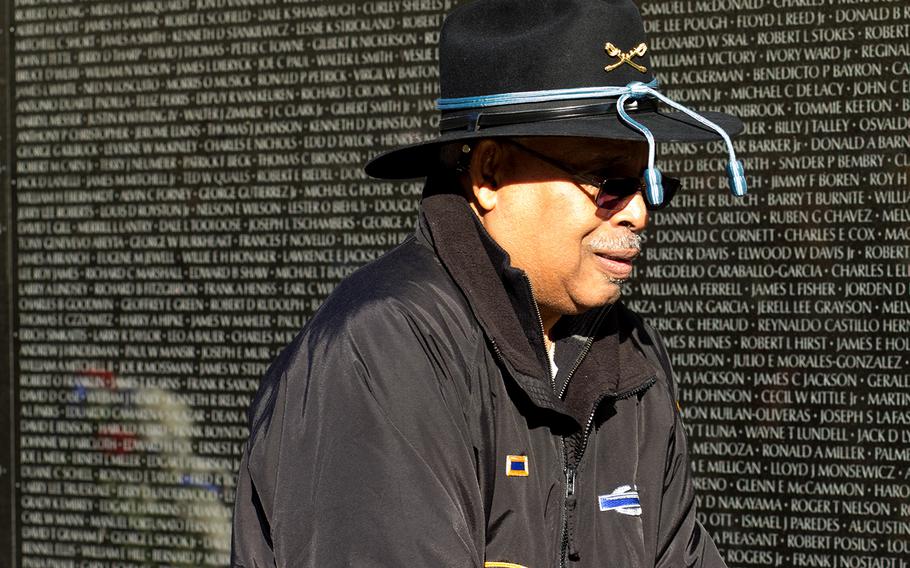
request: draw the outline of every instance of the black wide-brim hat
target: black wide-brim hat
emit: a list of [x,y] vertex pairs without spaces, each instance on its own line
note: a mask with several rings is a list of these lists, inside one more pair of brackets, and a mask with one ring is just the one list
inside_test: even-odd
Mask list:
[[[640,12],[632,0],[477,0],[453,10],[445,20],[439,40],[440,74],[440,134],[436,138],[389,151],[372,159],[364,168],[371,177],[401,179],[425,176],[440,166],[440,149],[449,144],[483,138],[508,137],[580,137],[644,141],[646,129],[655,141],[710,141],[737,134],[743,130],[742,122],[732,115],[715,112],[696,113],[701,120],[685,112],[669,111],[658,103],[662,100],[675,105],[657,92],[658,85],[651,64]],[[621,97],[636,85],[631,97]]]

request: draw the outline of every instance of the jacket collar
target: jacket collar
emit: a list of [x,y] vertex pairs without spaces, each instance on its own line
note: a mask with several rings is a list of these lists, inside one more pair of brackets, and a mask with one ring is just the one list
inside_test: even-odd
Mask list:
[[[639,388],[656,374],[635,342],[634,318],[622,305],[608,306],[574,317],[565,317],[558,323],[557,362],[560,372],[555,381],[551,380],[539,314],[526,273],[510,265],[509,254],[489,236],[451,180],[429,178],[421,206],[421,218],[418,230],[431,244],[445,267],[465,296],[472,311],[493,347],[520,387],[535,405],[574,417],[580,423],[598,401],[607,396],[620,397]],[[573,370],[567,390],[562,385]],[[563,400],[557,395],[565,390]]]

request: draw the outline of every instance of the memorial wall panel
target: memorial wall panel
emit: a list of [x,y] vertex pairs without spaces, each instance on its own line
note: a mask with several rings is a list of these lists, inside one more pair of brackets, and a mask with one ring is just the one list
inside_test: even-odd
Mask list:
[[0,304],[0,378],[0,472],[0,566],[12,566],[15,562],[15,530],[17,514],[15,488],[17,424],[15,402],[15,353],[13,324],[15,305],[14,282],[15,276],[13,238],[14,222],[12,214],[12,193],[10,189],[10,171],[12,144],[11,104],[12,86],[11,41],[9,32],[12,10],[12,6],[5,4],[0,7]]
[[696,173],[672,209],[657,214],[631,302],[666,334],[681,387],[681,402],[689,426],[704,520],[733,566],[904,566],[910,549],[910,355],[908,286],[910,273],[908,157],[910,124],[910,7],[901,2],[711,1],[645,2],[641,7],[652,36],[653,60],[671,93],[706,108],[725,108],[744,118],[747,130],[736,144],[745,160],[752,194],[742,200],[723,196],[723,160],[687,145],[668,145],[661,154],[664,171]]
[[224,566],[228,561],[230,508],[241,448],[247,434],[245,411],[265,366],[292,337],[341,278],[401,240],[412,229],[420,183],[370,183],[360,170],[370,154],[431,132],[437,33],[446,2],[431,0],[403,2],[272,2],[252,0],[186,0],[90,2],[16,1],[16,174],[21,435],[21,556],[23,565],[36,566],[72,559],[136,565]]
[[[14,245],[0,251],[13,330],[4,351],[14,353],[6,392],[18,392],[0,413],[12,436],[0,442],[0,511],[9,498],[16,517],[0,520],[0,549],[22,566],[111,565],[226,566],[235,474],[246,433],[245,409],[267,364],[306,322],[341,278],[402,240],[413,228],[422,183],[371,181],[361,172],[364,161],[383,150],[433,135],[438,29],[451,0],[326,1],[220,0],[14,0],[11,66],[15,97],[0,119],[0,151],[15,132],[3,165],[13,171],[0,210],[13,223]],[[910,8],[897,1],[760,0],[642,1],[653,63],[668,95],[701,110],[727,110],[744,118],[747,130],[735,143],[745,163],[751,194],[740,200],[726,194],[721,145],[662,144],[657,165],[684,178],[685,188],[668,210],[656,214],[627,300],[664,333],[673,356],[700,494],[701,516],[733,566],[906,566],[910,550],[910,317],[909,281]]]

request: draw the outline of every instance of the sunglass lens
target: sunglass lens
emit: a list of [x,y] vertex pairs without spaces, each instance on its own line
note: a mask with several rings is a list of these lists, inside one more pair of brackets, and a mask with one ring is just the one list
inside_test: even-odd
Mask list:
[[605,180],[601,185],[596,198],[596,204],[601,208],[609,210],[620,210],[627,204],[631,197],[637,193],[641,185],[641,181],[637,178],[613,178]]

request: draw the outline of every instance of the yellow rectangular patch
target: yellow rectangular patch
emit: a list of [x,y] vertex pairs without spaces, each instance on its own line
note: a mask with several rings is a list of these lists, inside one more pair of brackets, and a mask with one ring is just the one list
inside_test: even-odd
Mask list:
[[485,568],[526,568],[525,566],[513,563],[505,562],[485,562],[484,565]]
[[517,476],[524,477],[529,476],[529,466],[528,457],[524,455],[507,455],[506,468],[506,476]]

